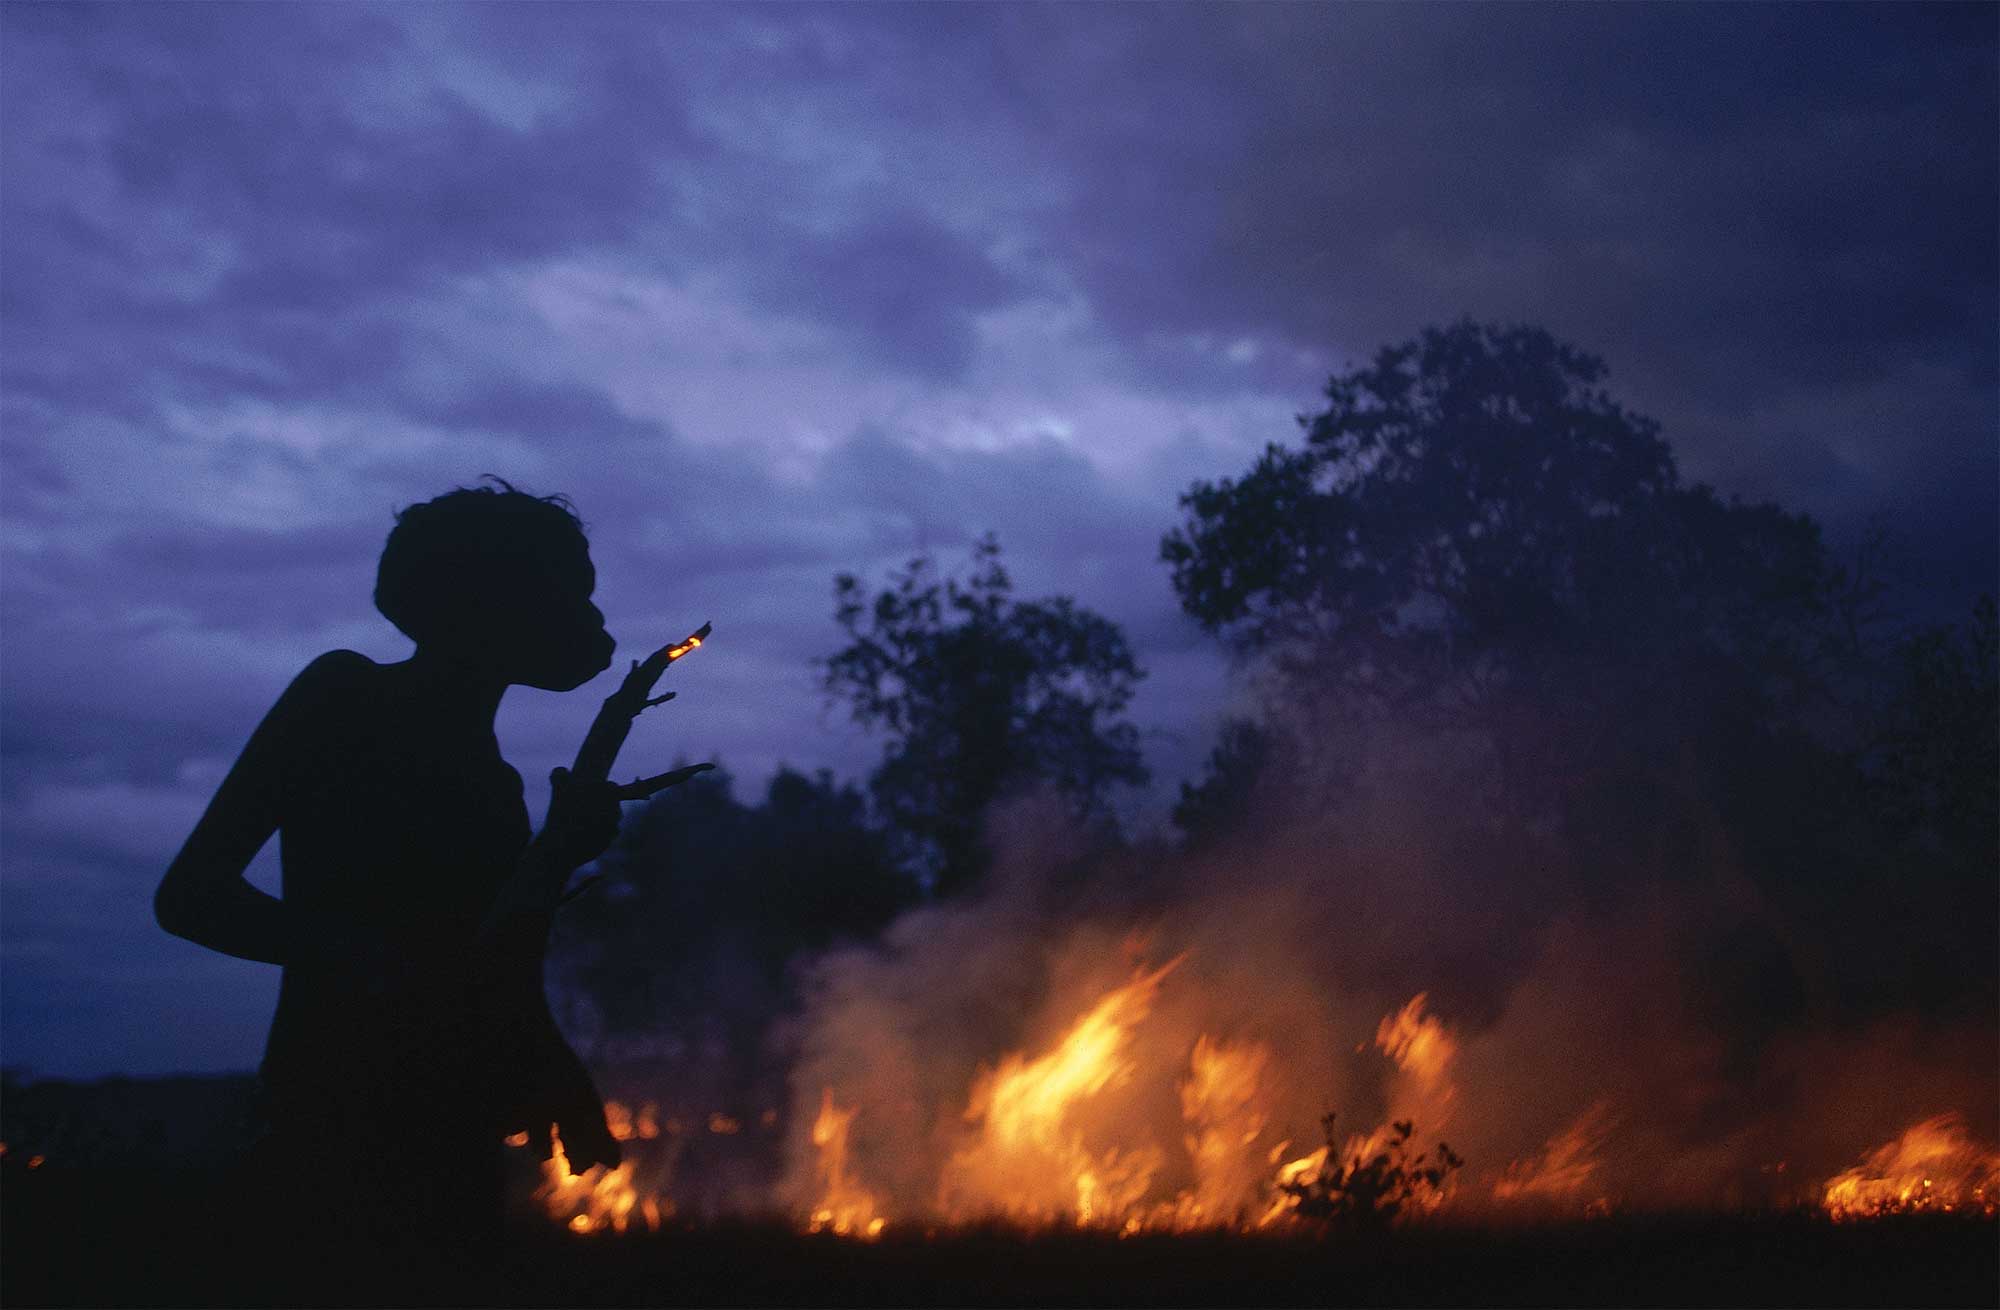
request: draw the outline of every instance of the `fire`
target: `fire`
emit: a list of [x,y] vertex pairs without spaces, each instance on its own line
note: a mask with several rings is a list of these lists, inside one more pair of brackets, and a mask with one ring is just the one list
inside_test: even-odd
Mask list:
[[1176,1215],[1181,1227],[1233,1222],[1255,1204],[1266,1178],[1259,1152],[1252,1150],[1269,1121],[1264,1105],[1264,1078],[1273,1055],[1269,1047],[1255,1042],[1232,1044],[1216,1041],[1205,1034],[1198,1038],[1190,1059],[1190,1073],[1180,1090],[1182,1114],[1190,1130],[1184,1143],[1195,1168],[1196,1187]]
[[620,1141],[656,1139],[660,1134],[657,1118],[658,1108],[654,1102],[644,1102],[635,1115],[625,1104],[615,1100],[607,1100],[605,1104],[606,1123],[614,1139]]
[[1379,1049],[1426,1089],[1439,1089],[1447,1099],[1451,1091],[1444,1080],[1457,1046],[1439,1019],[1424,1013],[1428,992],[1419,992],[1396,1013],[1384,1017],[1377,1028],[1375,1042]]
[[1599,1101],[1549,1140],[1540,1155],[1510,1163],[1504,1176],[1493,1183],[1492,1194],[1495,1200],[1564,1202],[1575,1199],[1590,1183],[1600,1166],[1599,1153],[1612,1125],[1609,1104]]
[[[580,1235],[602,1231],[624,1232],[637,1224],[656,1232],[674,1212],[671,1200],[641,1192],[634,1181],[634,1162],[629,1159],[612,1169],[594,1165],[581,1175],[573,1173],[559,1135],[551,1128],[551,1156],[541,1164],[542,1182],[533,1195],[551,1217]],[[620,1140],[629,1140],[630,1119],[621,1105],[614,1117],[607,1103],[607,1118],[617,1135],[616,1123],[623,1118],[629,1131]]]
[[[1390,1085],[1390,1112],[1385,1121],[1368,1133],[1348,1135],[1336,1156],[1331,1141],[1308,1153],[1280,1164],[1289,1141],[1275,1147],[1268,1158],[1279,1166],[1270,1181],[1258,1228],[1296,1217],[1300,1207],[1299,1189],[1347,1187],[1350,1179],[1366,1181],[1377,1166],[1403,1168],[1415,1124],[1433,1132],[1448,1120],[1457,1089],[1448,1076],[1459,1046],[1442,1020],[1425,1012],[1429,994],[1422,991],[1378,1023],[1374,1044],[1397,1068]],[[1412,1214],[1440,1209],[1450,1194],[1441,1174],[1439,1183],[1410,1186],[1408,1199]],[[1412,1169],[1425,1157],[1408,1161]]]
[[822,1198],[810,1213],[809,1231],[873,1239],[881,1234],[886,1220],[877,1214],[875,1198],[851,1180],[847,1165],[848,1132],[857,1111],[836,1108],[830,1087],[823,1090],[822,1105],[811,1132],[812,1144],[818,1149],[824,1188]]
[[1952,1212],[1966,1210],[1990,1215],[2000,1211],[2000,1155],[1971,1139],[1959,1114],[1945,1112],[1915,1123],[1893,1140],[1868,1153],[1860,1164],[1828,1180],[1824,1187],[1821,1205],[1831,1218],[1843,1220],[1917,1211]]
[[[780,1192],[806,1231],[868,1241],[895,1224],[922,1228],[1003,1219],[1031,1227],[1072,1226],[1125,1235],[1143,1231],[1272,1230],[1317,1223],[1370,1230],[1443,1212],[1524,1219],[1609,1213],[1615,1207],[1699,1204],[1701,1189],[1670,1177],[1720,1178],[1736,1148],[1671,1146],[1684,1154],[1664,1157],[1642,1101],[1623,1091],[1551,1105],[1519,1099],[1568,1086],[1534,1072],[1571,1048],[1551,1042],[1540,1061],[1523,1062],[1488,1029],[1464,1033],[1430,1011],[1427,992],[1359,1018],[1309,1044],[1286,1041],[1303,1031],[1262,1020],[1250,1035],[1238,1005],[1202,995],[1191,976],[1174,977],[1186,954],[1158,967],[1137,966],[1096,991],[1058,993],[1047,1041],[1003,1052],[962,1082],[937,1081],[931,1102],[906,1101],[909,1078],[876,1085],[872,1099],[844,1095],[838,1077],[810,1083],[791,1117],[800,1153]],[[1919,1121],[1816,1189],[1813,1197],[1834,1221],[1915,1210],[2000,1215],[2000,1154],[1972,1137],[1960,1116],[1942,1113]],[[645,1151],[618,1167],[572,1174],[559,1139],[534,1196],[553,1221],[580,1233],[658,1230],[676,1210],[649,1182]],[[711,1111],[664,1120],[656,1103],[609,1101],[605,1121],[617,1140],[711,1153],[755,1146],[784,1122],[771,1110]],[[1325,1143],[1298,1141],[1300,1120],[1325,1110],[1347,1076],[1378,1094],[1382,1120],[1325,1117]],[[1764,1166],[1767,1175],[1831,1168],[1825,1157]],[[1445,1142],[1474,1138],[1476,1176]],[[1535,1117],[1526,1124],[1502,1118],[1517,1101]],[[1335,1057],[1331,1087],[1322,1063],[1300,1051]],[[1740,1204],[1718,1187],[1715,1203]]]
[[1138,1068],[1127,1052],[1134,1028],[1148,1015],[1161,980],[1182,961],[1178,958],[1157,970],[1141,973],[1103,997],[1047,1052],[1032,1059],[1013,1052],[975,1083],[964,1118],[973,1127],[972,1139],[948,1162],[945,1186],[947,1212],[965,1216],[997,1212],[1032,1224],[1070,1219],[1080,1225],[1121,1226],[1148,1191],[1161,1159],[1157,1148],[1093,1150],[1075,1120],[1079,1110],[1105,1090],[1128,1081]]

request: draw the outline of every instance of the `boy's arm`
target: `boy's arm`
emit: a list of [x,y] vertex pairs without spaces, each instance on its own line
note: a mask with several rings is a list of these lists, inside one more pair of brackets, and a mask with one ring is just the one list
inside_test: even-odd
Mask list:
[[287,784],[324,720],[323,711],[348,689],[366,658],[347,650],[321,655],[299,674],[258,726],[165,875],[154,898],[156,918],[171,933],[232,956],[282,965],[332,953],[330,945],[303,931],[294,913],[280,900],[251,885],[244,876],[247,866],[284,819]]

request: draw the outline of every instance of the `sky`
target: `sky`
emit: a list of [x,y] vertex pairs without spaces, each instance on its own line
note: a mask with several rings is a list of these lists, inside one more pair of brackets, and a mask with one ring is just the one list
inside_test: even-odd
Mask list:
[[[589,526],[609,625],[629,654],[714,620],[715,642],[673,673],[681,698],[634,731],[626,768],[716,758],[754,795],[780,761],[860,779],[879,749],[825,703],[813,662],[838,649],[831,579],[846,570],[874,579],[920,550],[958,561],[981,532],[997,533],[1021,595],[1067,594],[1121,623],[1149,676],[1133,709],[1158,784],[1129,807],[1141,820],[1196,770],[1233,693],[1225,656],[1179,613],[1156,551],[1190,482],[1241,473],[1266,442],[1291,440],[1331,371],[1453,319],[1536,323],[1607,360],[1613,394],[1662,422],[1687,477],[1817,515],[1842,550],[1880,523],[1910,611],[1948,618],[1994,582],[2000,538],[1996,28],[1992,6],[1406,5],[8,5],[0,6],[0,1063],[50,1076],[245,1069],[257,1062],[278,971],[209,954],[155,927],[151,891],[249,731],[300,666],[333,647],[396,660],[409,646],[370,605],[375,559],[397,509],[490,474],[573,499]],[[510,691],[498,728],[537,814],[613,675],[569,695]]]

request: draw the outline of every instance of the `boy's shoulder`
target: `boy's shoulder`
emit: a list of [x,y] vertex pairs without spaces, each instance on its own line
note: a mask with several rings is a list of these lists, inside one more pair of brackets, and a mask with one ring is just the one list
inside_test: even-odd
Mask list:
[[361,653],[344,648],[328,651],[318,656],[307,665],[299,676],[325,680],[364,677],[380,668],[376,662]]
[[309,701],[317,701],[361,690],[369,685],[382,667],[365,655],[345,648],[323,653],[311,661],[299,674],[292,684],[291,695]]

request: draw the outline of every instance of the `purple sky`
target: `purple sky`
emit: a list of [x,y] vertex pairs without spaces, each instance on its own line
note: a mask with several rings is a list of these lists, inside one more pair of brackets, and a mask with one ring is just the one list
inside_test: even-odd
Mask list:
[[[149,914],[155,881],[261,712],[307,659],[335,646],[396,660],[408,646],[369,604],[374,561],[395,509],[489,473],[573,497],[592,528],[602,606],[628,651],[714,619],[716,643],[675,674],[682,699],[635,732],[627,767],[717,757],[753,792],[780,760],[859,777],[875,749],[823,707],[811,661],[835,649],[830,578],[998,532],[1023,593],[1069,592],[1122,623],[1151,675],[1135,708],[1164,797],[1204,753],[1228,688],[1223,658],[1178,615],[1155,549],[1189,481],[1240,472],[1265,441],[1287,440],[1332,368],[1456,316],[1538,323],[1607,358],[1619,397],[1663,421],[1689,475],[1819,514],[1843,543],[1876,515],[1898,532],[1911,597],[1942,615],[1994,583],[2000,454],[1996,454],[1996,10],[1982,6],[1032,6],[8,5],[0,15],[0,1060],[47,1074],[251,1067],[259,1054],[277,974],[166,938]],[[569,756],[607,682],[568,696],[510,692],[499,727],[539,817],[547,768]]]

